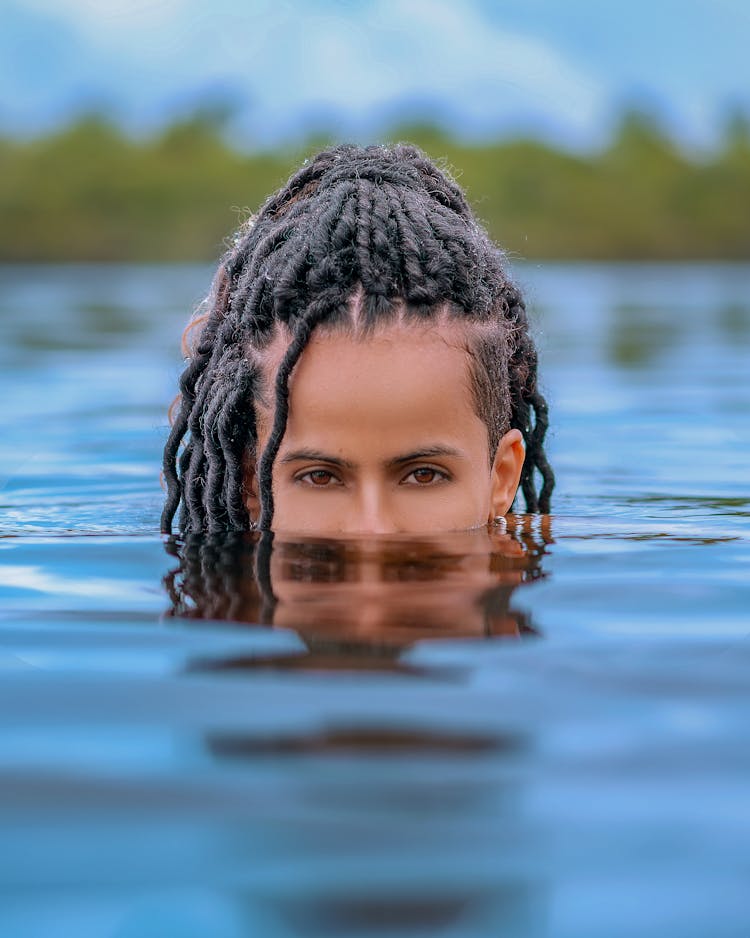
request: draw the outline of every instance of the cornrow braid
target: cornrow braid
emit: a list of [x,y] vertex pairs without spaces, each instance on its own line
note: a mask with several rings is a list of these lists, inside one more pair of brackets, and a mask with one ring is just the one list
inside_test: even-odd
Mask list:
[[[305,164],[240,228],[221,263],[198,320],[202,327],[179,383],[180,392],[170,435],[164,449],[164,475],[167,491],[161,522],[162,531],[169,533],[179,509],[182,532],[244,530],[253,528],[245,502],[246,466],[257,465],[262,530],[270,530],[273,517],[272,471],[287,425],[290,377],[313,332],[320,327],[349,326],[366,333],[401,316],[414,321],[434,321],[441,315],[466,324],[472,353],[472,373],[477,411],[487,425],[491,457],[503,433],[515,427],[523,434],[526,450],[520,485],[528,512],[548,512],[554,477],[543,447],[549,411],[537,384],[537,355],[522,296],[505,272],[503,255],[474,216],[460,187],[416,146],[405,144],[364,146],[343,143],[320,152]],[[256,404],[267,403],[263,354],[282,330],[290,340],[275,377],[273,426],[263,452],[258,454]]]

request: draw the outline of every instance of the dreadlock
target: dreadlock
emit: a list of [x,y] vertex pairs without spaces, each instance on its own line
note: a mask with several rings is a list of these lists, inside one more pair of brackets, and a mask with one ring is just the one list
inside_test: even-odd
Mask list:
[[[257,456],[256,402],[264,400],[263,352],[283,328],[290,339],[275,377],[275,411],[270,435],[257,463],[262,530],[270,530],[273,516],[272,470],[287,424],[290,376],[314,329],[355,323],[366,332],[400,314],[417,321],[434,320],[442,314],[467,325],[472,344],[472,373],[477,411],[488,426],[491,459],[502,433],[512,427],[521,430],[527,447],[520,483],[528,512],[548,512],[554,477],[542,446],[548,424],[547,403],[537,387],[537,356],[521,294],[504,271],[503,255],[474,216],[459,185],[411,144],[359,146],[341,143],[306,161],[239,231],[220,265],[199,321],[203,325],[179,382],[180,393],[162,464],[167,491],[161,522],[162,531],[169,532],[179,506],[182,531],[246,530],[253,527],[244,501],[245,462]],[[535,472],[543,482],[537,493]]]

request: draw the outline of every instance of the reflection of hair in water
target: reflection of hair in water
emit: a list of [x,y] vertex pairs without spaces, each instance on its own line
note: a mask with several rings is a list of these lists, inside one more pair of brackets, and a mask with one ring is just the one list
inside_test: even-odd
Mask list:
[[[271,575],[272,556],[277,587],[283,583],[298,588],[308,584],[316,597],[337,595],[336,585],[350,586],[356,580],[361,548],[351,542],[315,539],[281,541],[271,533],[231,532],[219,535],[194,534],[167,540],[166,549],[179,563],[163,578],[171,604],[168,616],[273,625],[278,602]],[[518,634],[537,634],[526,613],[510,607],[511,597],[519,585],[544,577],[541,561],[546,548],[545,539],[527,528],[517,529],[512,536],[482,552],[476,559],[486,571],[486,579],[475,589],[464,576],[465,555],[458,549],[451,549],[449,540],[414,539],[377,542],[374,556],[380,582],[386,593],[411,582],[428,590],[401,590],[396,605],[388,605],[396,624],[416,625],[418,618],[429,616],[429,583],[443,584],[442,597],[449,596],[454,584],[457,592],[469,586],[475,603],[483,612],[486,635],[496,634],[496,623],[514,622]],[[307,646],[333,651],[335,646],[348,651],[361,643],[341,635],[336,641],[305,632]],[[296,608],[304,627],[306,612],[310,607],[305,593]],[[351,598],[355,606],[358,599],[356,591]]]
[[[273,515],[272,468],[286,427],[290,376],[315,329],[341,325],[364,333],[403,317],[424,323],[444,316],[465,326],[472,355],[472,380],[477,412],[487,425],[490,454],[507,428],[520,429],[526,444],[520,486],[529,512],[548,512],[554,477],[543,448],[548,422],[547,404],[537,385],[537,355],[521,293],[507,276],[503,256],[475,217],[460,187],[413,145],[361,147],[342,143],[308,160],[239,232],[221,263],[203,314],[194,321],[201,326],[182,377],[172,430],[164,450],[163,471],[168,490],[161,525],[169,533],[179,507],[181,531],[249,530],[252,526],[242,494],[246,459],[257,460],[261,503],[260,529],[270,529]],[[258,454],[255,402],[266,394],[263,357],[280,329],[290,340],[276,376],[276,408],[271,435],[263,452]],[[536,473],[543,483],[537,492]]]
[[172,605],[167,614],[173,617],[251,622],[259,624],[272,624],[275,601],[270,581],[270,556],[272,536],[267,532],[259,536],[245,532],[228,532],[221,535],[187,535],[181,538],[172,537],[167,540],[165,546],[168,553],[178,559],[179,564],[165,576],[163,582]]

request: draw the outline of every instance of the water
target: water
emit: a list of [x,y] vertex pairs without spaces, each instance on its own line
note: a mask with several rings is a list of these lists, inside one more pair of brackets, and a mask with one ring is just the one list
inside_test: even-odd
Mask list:
[[748,936],[750,860],[750,645],[749,458],[750,266],[545,265],[517,269],[536,314],[545,388],[553,408],[550,453],[558,478],[554,518],[511,520],[509,532],[424,541],[267,543],[245,538],[181,543],[158,536],[160,447],[179,368],[178,332],[210,281],[206,267],[33,267],[0,269],[0,379],[5,406],[0,445],[2,534],[0,541],[0,936],[33,936],[381,936]]

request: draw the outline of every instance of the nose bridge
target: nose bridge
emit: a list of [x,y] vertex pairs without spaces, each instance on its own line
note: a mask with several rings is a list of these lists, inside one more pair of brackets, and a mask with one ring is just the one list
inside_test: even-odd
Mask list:
[[355,509],[356,517],[351,519],[353,529],[358,533],[388,534],[396,532],[398,528],[397,519],[394,515],[394,506],[384,481],[376,477],[370,477],[362,480]]

